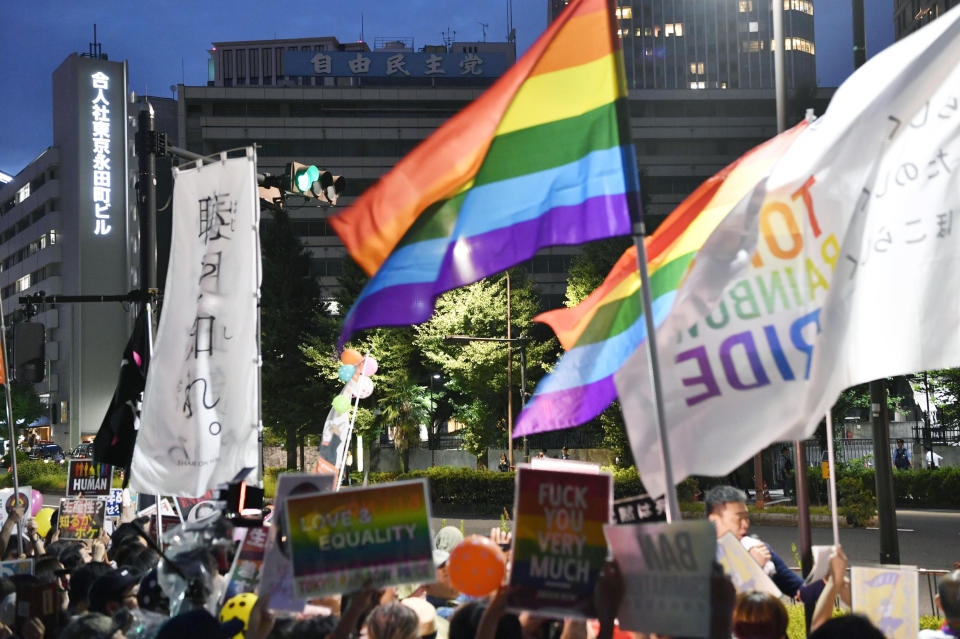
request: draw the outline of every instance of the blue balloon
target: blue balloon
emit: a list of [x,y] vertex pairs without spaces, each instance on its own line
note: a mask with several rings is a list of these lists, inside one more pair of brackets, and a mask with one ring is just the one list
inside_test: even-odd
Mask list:
[[354,375],[356,370],[356,366],[349,364],[342,364],[339,368],[338,375],[339,379],[345,383],[351,380]]

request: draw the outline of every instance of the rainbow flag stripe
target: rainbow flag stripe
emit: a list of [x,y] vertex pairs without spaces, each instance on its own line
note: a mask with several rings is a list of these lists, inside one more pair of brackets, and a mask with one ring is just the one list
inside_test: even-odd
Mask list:
[[[617,396],[613,375],[646,337],[636,247],[631,247],[619,259],[603,283],[577,307],[547,311],[534,319],[551,326],[566,351],[553,372],[539,383],[534,396],[519,417],[513,432],[514,437],[567,428],[581,424],[600,414]],[[654,321],[658,326],[667,315],[696,253],[723,218],[764,178],[806,125],[802,123],[755,148],[707,180],[679,205],[646,241]]]
[[619,39],[613,31],[608,0],[574,0],[519,61],[485,93],[433,133],[331,223],[355,261],[372,276],[345,320],[340,344],[356,330],[377,326],[405,325],[424,321],[432,315],[435,297],[446,291],[474,282],[532,257],[541,247],[582,242],[630,233],[630,206],[637,206],[637,167],[627,126],[626,95]]

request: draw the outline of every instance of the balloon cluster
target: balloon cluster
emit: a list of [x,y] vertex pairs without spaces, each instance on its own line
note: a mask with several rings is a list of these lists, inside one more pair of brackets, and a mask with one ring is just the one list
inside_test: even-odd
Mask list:
[[350,410],[351,398],[367,398],[373,393],[374,385],[370,378],[378,371],[378,362],[374,357],[364,356],[358,351],[354,349],[345,349],[340,358],[341,364],[338,371],[338,378],[346,384],[341,394],[333,399],[332,406],[337,413],[344,413]]

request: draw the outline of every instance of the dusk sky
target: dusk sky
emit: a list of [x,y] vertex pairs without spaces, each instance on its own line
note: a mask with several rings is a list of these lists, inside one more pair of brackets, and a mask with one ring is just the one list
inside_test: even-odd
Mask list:
[[[364,40],[371,43],[378,37],[413,37],[416,48],[442,42],[442,34],[449,30],[459,40],[481,40],[484,22],[488,41],[503,41],[507,31],[507,0],[405,0],[354,0],[350,2],[329,2],[173,0],[150,2],[119,0],[25,2],[9,0],[0,4],[0,22],[5,37],[0,38],[0,57],[6,69],[4,96],[0,101],[0,170],[15,175],[52,143],[51,75],[71,52],[87,52],[96,22],[98,39],[111,60],[129,60],[130,88],[140,94],[174,97],[169,86],[182,82],[188,85],[206,85],[208,50],[214,41],[333,36],[344,42],[360,39],[362,14]],[[815,0],[817,75],[820,86],[835,86],[852,72],[851,0]],[[893,42],[893,0],[865,0],[868,55],[875,54]],[[518,53],[525,51],[546,26],[546,0],[514,0],[514,25],[517,31]]]

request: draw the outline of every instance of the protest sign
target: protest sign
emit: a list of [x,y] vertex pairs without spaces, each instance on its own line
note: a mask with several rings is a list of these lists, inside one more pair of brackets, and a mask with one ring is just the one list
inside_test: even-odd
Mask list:
[[289,546],[278,541],[286,537],[286,520],[284,506],[286,499],[291,495],[320,493],[332,490],[334,486],[334,474],[283,473],[279,475],[273,509],[270,519],[269,537],[260,576],[259,594],[270,593],[270,609],[293,612],[301,612],[304,608],[306,602],[293,595],[293,571],[289,555]]
[[666,518],[664,497],[662,496],[655,500],[646,493],[636,496],[615,501],[613,511],[616,524],[635,524],[665,522]]
[[105,517],[110,518],[116,518],[120,517],[122,510],[122,505],[123,489],[117,488],[113,488],[105,501]]
[[288,498],[285,505],[288,536],[293,570],[295,595],[304,598],[361,590],[367,582],[373,587],[435,580],[426,480],[420,479],[312,495]]
[[595,617],[592,593],[608,554],[602,527],[610,521],[612,493],[612,476],[607,473],[567,472],[539,469],[520,463],[516,477],[515,517],[509,602],[510,608],[535,611],[543,615]]
[[185,522],[192,522],[199,521],[218,514],[220,510],[212,490],[208,490],[205,494],[198,498],[176,497],[176,503],[181,519]]
[[105,511],[105,501],[93,498],[72,498],[60,500],[59,522],[60,539],[96,539],[103,530]]
[[262,566],[268,538],[268,529],[263,526],[249,528],[237,552],[230,574],[230,580],[222,600],[225,601],[238,594],[256,591]]
[[110,464],[105,464],[84,459],[70,459],[68,465],[66,496],[76,496],[81,494],[85,496],[109,496],[111,491],[113,468]]
[[719,539],[716,548],[717,560],[723,567],[725,572],[731,579],[738,593],[754,590],[766,592],[777,598],[781,597],[781,591],[765,573],[733,533],[728,532]]
[[624,598],[618,612],[619,625],[622,630],[690,637],[708,637],[710,628],[710,578],[716,551],[716,531],[712,523],[707,521],[680,522],[675,523],[621,526],[608,525],[603,528],[624,580]]
[[[0,527],[5,523],[9,515],[11,509],[15,505],[13,497],[14,493],[13,487],[0,490],[0,521]],[[17,504],[25,509],[23,510],[28,516],[31,512],[32,487],[20,485],[20,498]]]
[[17,575],[30,575],[34,574],[34,559],[21,559],[19,560],[10,560],[0,562],[0,578],[8,578]]
[[853,566],[851,570],[851,601],[853,612],[866,615],[887,639],[899,639],[916,638],[919,625],[918,596],[918,574],[915,566],[897,566],[865,567]]

